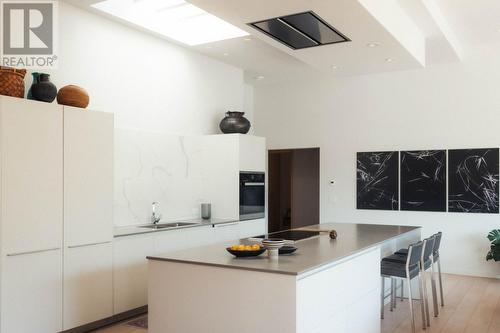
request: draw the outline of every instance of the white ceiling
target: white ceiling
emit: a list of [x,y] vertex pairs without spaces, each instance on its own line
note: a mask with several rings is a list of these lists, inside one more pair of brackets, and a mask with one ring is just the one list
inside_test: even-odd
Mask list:
[[[477,44],[500,42],[500,0],[385,0],[381,1],[367,0],[187,0],[195,5],[249,32],[250,36],[190,47],[186,47],[224,62],[244,69],[247,82],[254,84],[265,84],[317,76],[348,76],[420,68],[437,63],[458,61],[467,53],[467,48]],[[250,22],[311,10],[353,41],[299,50],[293,50],[248,26]],[[97,0],[66,0],[95,12],[89,5]],[[366,45],[372,41],[381,44],[372,48]]]

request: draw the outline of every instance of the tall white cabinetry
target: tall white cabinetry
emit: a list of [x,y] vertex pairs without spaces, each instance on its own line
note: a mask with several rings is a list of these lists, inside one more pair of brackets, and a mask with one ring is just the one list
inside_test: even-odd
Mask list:
[[224,134],[222,135],[210,135],[203,138],[203,148],[205,173],[204,195],[207,201],[212,203],[212,216],[216,218],[232,219],[239,220],[239,171],[265,172],[266,168],[265,160],[266,152],[266,147],[265,138],[250,135],[232,134]]
[[113,117],[108,114],[15,98],[0,96],[0,158],[1,162],[0,243],[0,332],[33,333],[53,333],[101,319],[112,315],[112,221]]
[[60,331],[62,327],[62,249],[63,227],[63,128],[63,107],[6,97],[0,97],[0,130],[1,188],[0,247],[1,256],[0,277],[0,332],[33,333],[51,333]]
[[65,330],[112,316],[113,312],[113,276],[112,272],[113,208],[113,132],[114,122],[112,114],[65,107],[64,112],[64,274],[63,329]]

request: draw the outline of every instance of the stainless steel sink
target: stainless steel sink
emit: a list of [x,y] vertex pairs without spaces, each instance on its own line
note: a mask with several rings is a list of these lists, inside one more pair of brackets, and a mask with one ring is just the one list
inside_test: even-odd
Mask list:
[[156,229],[176,228],[178,227],[196,225],[201,223],[198,222],[171,222],[173,223],[154,224],[141,226],[141,228]]

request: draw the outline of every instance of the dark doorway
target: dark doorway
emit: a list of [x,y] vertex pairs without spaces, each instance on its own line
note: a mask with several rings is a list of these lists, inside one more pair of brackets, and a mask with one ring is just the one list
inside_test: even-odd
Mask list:
[[272,232],[295,228],[319,223],[319,193],[320,153],[319,148],[310,148],[306,149],[268,150],[268,182],[269,186],[268,207],[268,231]]

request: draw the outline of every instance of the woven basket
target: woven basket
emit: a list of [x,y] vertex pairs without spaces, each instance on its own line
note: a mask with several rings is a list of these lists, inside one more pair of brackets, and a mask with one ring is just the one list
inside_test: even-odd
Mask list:
[[0,95],[4,95],[9,96],[23,98],[25,90],[24,83],[24,78],[26,73],[26,69],[17,69],[6,67],[0,66]]

